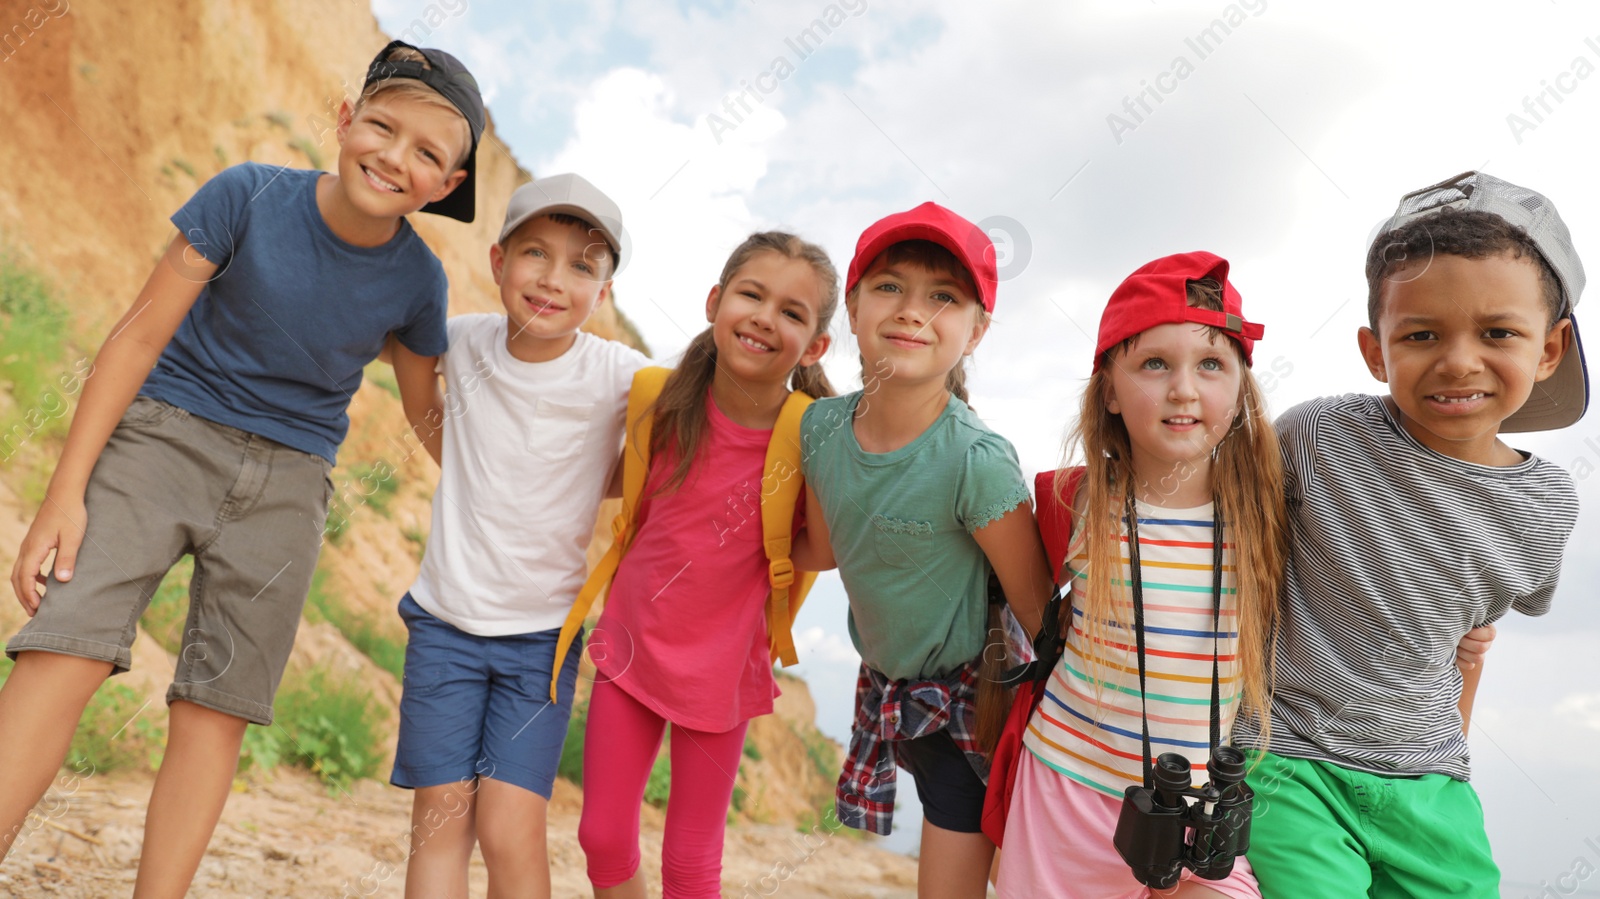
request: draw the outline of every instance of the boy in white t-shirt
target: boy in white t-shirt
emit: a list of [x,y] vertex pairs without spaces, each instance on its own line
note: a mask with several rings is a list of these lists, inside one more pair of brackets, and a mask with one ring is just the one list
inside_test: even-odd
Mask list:
[[569,655],[561,675],[563,704],[553,705],[548,698],[557,637],[586,574],[586,549],[621,446],[627,395],[633,374],[648,360],[626,346],[578,330],[607,296],[621,256],[622,217],[615,203],[584,179],[571,174],[538,179],[513,193],[498,243],[490,248],[490,263],[507,314],[466,315],[448,319],[449,348],[440,363],[444,387],[441,476],[434,498],[431,532],[418,578],[398,607],[409,633],[393,785],[415,789],[407,877],[407,896],[466,895],[468,863],[475,841],[480,845],[492,884],[535,885],[538,896],[550,895],[545,812],[567,728],[579,655]]

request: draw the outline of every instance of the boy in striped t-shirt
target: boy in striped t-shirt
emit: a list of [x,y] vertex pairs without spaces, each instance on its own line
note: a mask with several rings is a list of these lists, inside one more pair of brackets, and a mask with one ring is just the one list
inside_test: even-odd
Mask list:
[[[1361,351],[1373,376],[1389,385],[1389,396],[1346,395],[1303,403],[1279,418],[1291,534],[1270,716],[1272,750],[1250,776],[1258,804],[1249,857],[1265,897],[1498,896],[1499,873],[1490,852],[1480,803],[1469,784],[1469,750],[1458,705],[1465,679],[1451,662],[1464,635],[1513,609],[1532,616],[1548,611],[1578,507],[1575,484],[1560,467],[1503,443],[1499,433],[1562,428],[1579,420],[1587,404],[1584,363],[1572,314],[1584,283],[1583,270],[1556,209],[1541,195],[1475,171],[1405,196],[1368,253],[1369,326],[1360,330]],[[1242,715],[1234,735],[1244,746],[1263,744],[1256,722]]]

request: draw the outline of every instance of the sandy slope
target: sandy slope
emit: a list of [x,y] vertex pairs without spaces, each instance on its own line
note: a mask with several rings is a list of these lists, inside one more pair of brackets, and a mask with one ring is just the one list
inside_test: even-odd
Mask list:
[[[403,893],[404,835],[409,816],[410,794],[369,780],[332,796],[308,773],[283,769],[242,789],[231,798],[190,895],[197,897],[400,897]],[[144,800],[153,778],[147,774],[74,777],[66,771],[41,806],[49,820],[35,820],[25,839],[0,868],[0,892],[16,896],[123,897],[131,893],[142,825]],[[780,895],[788,899],[882,899],[915,895],[915,862],[849,837],[804,836],[792,828],[747,824],[731,830],[725,852],[724,897]],[[589,896],[576,834],[581,794],[561,780],[551,807],[550,840],[555,897]],[[660,814],[645,808],[644,865],[653,878],[659,874]],[[475,857],[471,874],[474,895],[483,895],[487,876]]]

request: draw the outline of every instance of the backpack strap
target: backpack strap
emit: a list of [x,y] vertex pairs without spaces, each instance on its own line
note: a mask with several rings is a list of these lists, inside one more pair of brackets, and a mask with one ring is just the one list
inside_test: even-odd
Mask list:
[[[1036,520],[1052,569],[1052,580],[1061,581],[1067,554],[1071,546],[1074,523],[1073,506],[1085,474],[1083,466],[1059,471],[1047,471],[1036,474],[1035,489],[1037,504]],[[1055,667],[1064,651],[1066,630],[1070,621],[1069,599],[1071,586],[1069,582],[1062,585],[1048,601],[1043,615],[1040,629],[1033,642],[1035,659],[1007,674],[1007,682],[1045,681]],[[1058,499],[1055,487],[1059,474],[1066,475],[1063,494]],[[1032,701],[1036,707],[1044,692],[1038,689],[1033,695]]]
[[636,518],[649,468],[653,414],[646,414],[659,395],[671,370],[660,367],[646,367],[635,373],[629,392],[625,422],[626,438],[622,457],[623,473],[622,511],[612,521],[613,543],[588,576],[562,627],[554,657],[550,695],[552,702],[558,702],[557,687],[564,660],[577,634],[600,592],[609,585],[636,531]]
[[795,573],[790,557],[796,509],[804,492],[800,427],[804,412],[815,400],[799,390],[790,393],[781,410],[768,445],[762,480],[761,506],[764,550],[769,563],[769,581],[771,588],[767,605],[767,622],[772,658],[787,667],[798,663],[792,636],[792,625],[815,576],[814,572]]
[[[1073,536],[1073,505],[1086,472],[1083,466],[1073,468],[1040,472],[1035,476],[1036,516],[1038,528],[1047,553],[1053,579],[1060,579]],[[1058,499],[1056,488],[1058,476],[1065,476],[1063,495]]]

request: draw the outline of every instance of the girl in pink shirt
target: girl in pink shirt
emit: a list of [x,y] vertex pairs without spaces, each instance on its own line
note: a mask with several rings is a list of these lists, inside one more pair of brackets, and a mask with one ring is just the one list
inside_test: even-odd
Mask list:
[[636,519],[637,532],[620,564],[588,646],[597,671],[589,707],[584,756],[584,805],[579,832],[596,898],[646,896],[639,869],[639,808],[666,723],[672,723],[672,780],[663,847],[663,897],[719,897],[724,828],[749,719],[771,712],[777,691],[772,675],[764,610],[770,589],[760,510],[762,476],[771,429],[792,388],[820,397],[834,394],[818,363],[830,343],[826,331],[838,299],[838,274],[823,250],[790,234],[755,233],[733,252],[706,301],[708,328],[693,340],[653,406],[649,475]]

